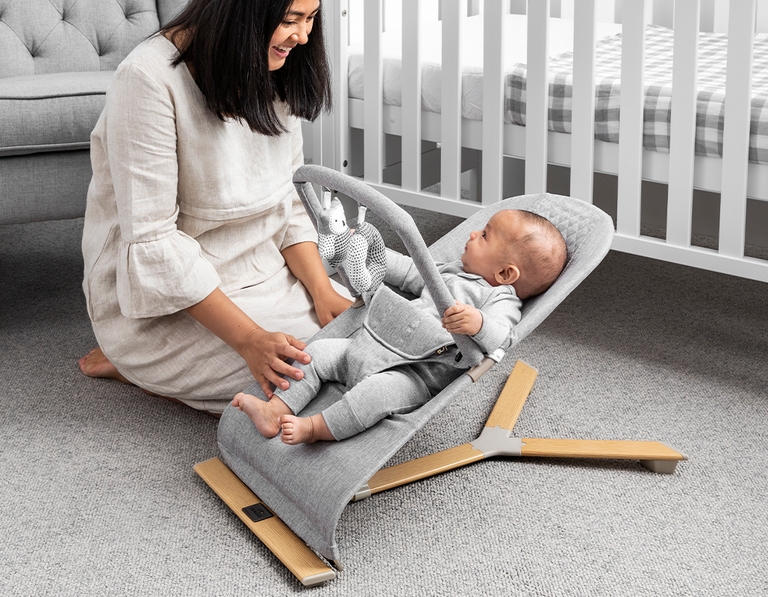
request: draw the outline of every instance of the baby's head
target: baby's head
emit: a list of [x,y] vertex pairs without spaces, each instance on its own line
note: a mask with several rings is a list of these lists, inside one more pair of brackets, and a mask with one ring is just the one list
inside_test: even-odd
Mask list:
[[461,259],[465,271],[481,276],[492,286],[507,284],[512,285],[521,300],[543,293],[550,287],[564,268],[567,258],[566,244],[559,230],[547,219],[531,212],[520,210],[501,210],[492,216],[484,228],[471,233]]

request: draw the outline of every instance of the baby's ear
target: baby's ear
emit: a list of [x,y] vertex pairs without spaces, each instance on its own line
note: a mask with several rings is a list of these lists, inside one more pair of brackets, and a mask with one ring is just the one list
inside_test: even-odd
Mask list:
[[518,267],[510,264],[506,266],[502,269],[496,272],[495,277],[498,284],[505,285],[510,285],[515,283],[520,278],[520,272]]

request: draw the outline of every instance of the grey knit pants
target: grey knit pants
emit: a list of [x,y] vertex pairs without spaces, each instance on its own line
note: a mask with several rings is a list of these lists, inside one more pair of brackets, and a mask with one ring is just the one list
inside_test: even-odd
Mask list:
[[[429,373],[429,367],[435,368],[435,363],[414,363],[395,367],[366,376],[353,387],[347,389],[342,398],[322,412],[326,424],[336,440],[341,440],[359,433],[392,414],[410,412],[427,402],[441,387],[436,387],[436,380]],[[345,384],[350,375],[348,369],[349,351],[355,349],[355,338],[317,340],[309,344],[305,350],[313,359],[307,366],[297,362],[293,365],[305,372],[302,381],[292,381],[289,390],[276,390],[274,394],[282,399],[294,414],[299,414],[318,393],[323,382],[332,381]],[[362,377],[357,371],[355,377]]]

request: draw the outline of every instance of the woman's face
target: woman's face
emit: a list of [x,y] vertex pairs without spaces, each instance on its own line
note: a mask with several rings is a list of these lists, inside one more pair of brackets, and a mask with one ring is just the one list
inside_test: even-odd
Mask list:
[[270,71],[279,70],[283,65],[291,50],[297,45],[307,43],[309,34],[311,33],[315,17],[320,7],[320,0],[293,0],[282,21],[273,34],[270,42],[268,62]]

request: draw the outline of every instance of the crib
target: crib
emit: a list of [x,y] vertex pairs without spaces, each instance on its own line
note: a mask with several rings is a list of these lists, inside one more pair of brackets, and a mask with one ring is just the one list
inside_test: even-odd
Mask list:
[[549,191],[591,201],[613,216],[616,228],[614,250],[761,281],[768,281],[768,102],[768,34],[768,3],[753,0],[334,0],[324,0],[325,30],[334,72],[335,109],[304,129],[306,160],[358,177],[400,204],[463,217],[505,197]]

